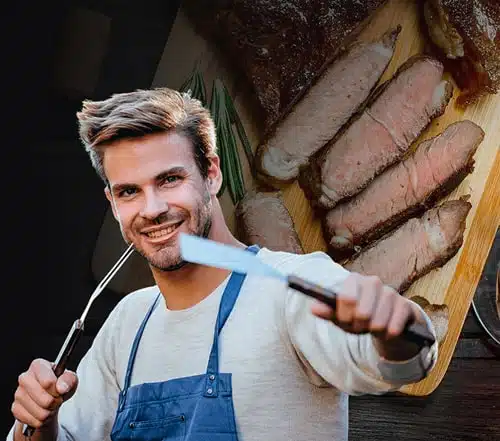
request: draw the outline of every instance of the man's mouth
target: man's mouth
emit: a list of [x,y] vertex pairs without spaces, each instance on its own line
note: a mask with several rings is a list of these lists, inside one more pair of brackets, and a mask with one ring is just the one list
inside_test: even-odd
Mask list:
[[180,221],[180,222],[165,227],[160,229],[144,233],[147,237],[156,241],[169,238],[178,228],[183,222],[184,221]]

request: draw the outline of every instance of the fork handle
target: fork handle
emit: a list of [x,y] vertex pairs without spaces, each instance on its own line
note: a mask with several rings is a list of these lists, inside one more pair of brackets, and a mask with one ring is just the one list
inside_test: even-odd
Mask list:
[[[78,318],[73,324],[59,353],[54,364],[53,369],[54,373],[56,377],[60,377],[64,373],[66,366],[79,338],[83,332],[83,322]],[[25,424],[23,427],[23,432],[24,436],[28,438],[32,436],[36,429],[30,426]]]

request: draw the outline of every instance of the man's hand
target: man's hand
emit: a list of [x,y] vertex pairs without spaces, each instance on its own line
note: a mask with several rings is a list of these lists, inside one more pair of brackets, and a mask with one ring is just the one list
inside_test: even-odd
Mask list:
[[[52,426],[59,408],[63,402],[70,398],[76,390],[78,384],[78,380],[75,374],[69,371],[64,372],[58,379],[54,373],[50,362],[41,359],[37,359],[32,362],[28,370],[20,375],[18,381],[19,385],[14,395],[14,401],[11,408],[14,416],[19,423],[15,435],[15,440],[24,439],[22,435],[22,425],[27,424],[35,428],[42,428],[47,432],[54,431],[54,435],[57,436],[56,427]],[[56,438],[46,433],[43,439],[54,439]]]
[[411,321],[425,323],[425,319],[415,304],[402,296],[392,288],[383,284],[378,277],[361,275],[353,272],[345,281],[338,292],[337,307],[336,312],[326,304],[319,302],[313,304],[312,311],[316,316],[333,322],[339,327],[347,332],[359,334],[368,332],[373,334],[375,346],[380,355],[389,360],[406,360],[418,354],[419,347],[415,344],[402,339],[401,335],[407,323]]

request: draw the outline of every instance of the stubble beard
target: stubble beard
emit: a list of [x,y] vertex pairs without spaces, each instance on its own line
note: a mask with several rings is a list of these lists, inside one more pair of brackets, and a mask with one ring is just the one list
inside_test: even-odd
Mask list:
[[[135,246],[136,251],[147,261],[150,266],[158,270],[166,272],[176,271],[184,267],[188,262],[182,260],[178,244],[174,246],[166,246],[162,249],[153,253],[148,253],[141,247]],[[189,234],[197,235],[204,238],[208,238],[211,230],[212,222],[212,206],[210,193],[206,191],[201,202],[193,213],[196,224],[194,231],[189,231]],[[185,222],[190,220],[186,218]],[[193,216],[190,216],[192,221]]]

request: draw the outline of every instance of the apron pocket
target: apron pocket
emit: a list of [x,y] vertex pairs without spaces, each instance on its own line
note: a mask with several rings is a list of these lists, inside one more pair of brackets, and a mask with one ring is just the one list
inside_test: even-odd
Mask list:
[[131,435],[131,439],[158,440],[162,440],[166,438],[170,440],[179,439],[183,439],[185,434],[185,416],[183,415],[161,418],[157,418],[146,420],[139,420],[131,421],[128,425],[128,431]]

